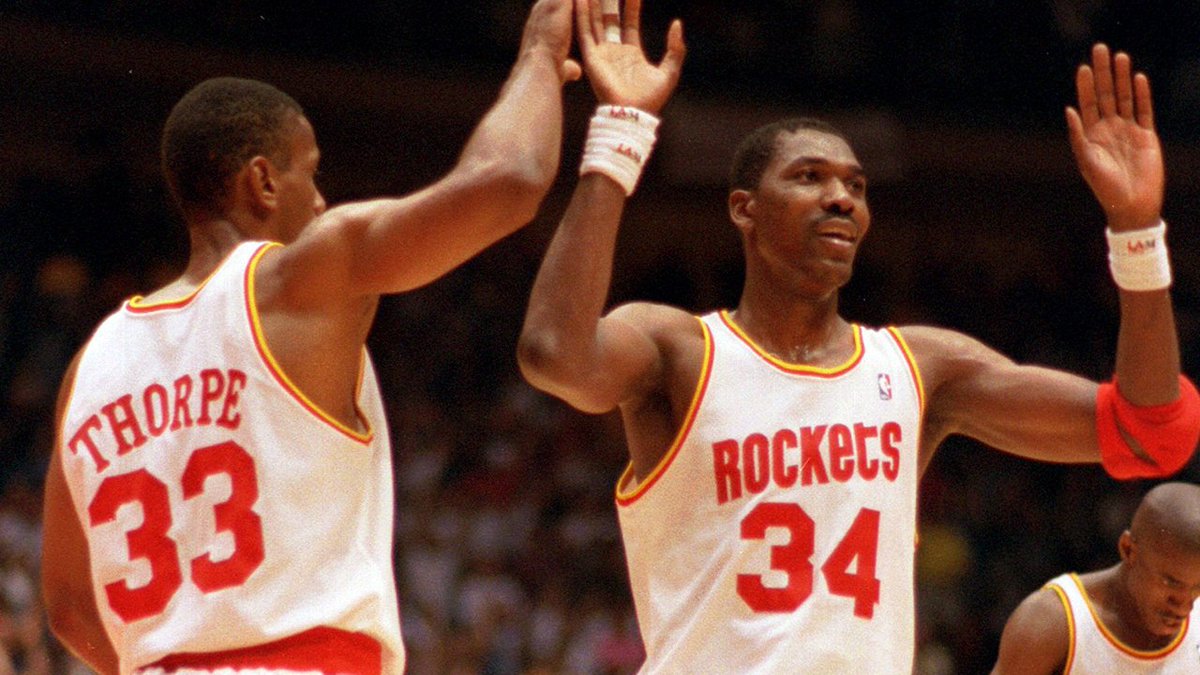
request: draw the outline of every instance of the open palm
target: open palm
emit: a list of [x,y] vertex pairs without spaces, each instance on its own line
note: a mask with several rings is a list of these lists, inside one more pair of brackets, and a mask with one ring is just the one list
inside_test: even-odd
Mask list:
[[585,71],[600,102],[608,104],[633,107],[652,113],[660,111],[677,85],[685,53],[681,23],[677,20],[672,23],[668,33],[666,54],[657,66],[649,62],[643,50],[640,33],[640,0],[627,0],[620,28],[621,43],[605,41],[605,20],[599,0],[575,0],[579,40]]
[[1076,78],[1079,109],[1067,108],[1067,119],[1071,145],[1081,172],[1107,214],[1110,227],[1117,231],[1142,228],[1152,225],[1159,216],[1163,198],[1164,174],[1161,148],[1154,126],[1149,81],[1143,73],[1132,76],[1130,58],[1122,52],[1111,58],[1107,46],[1098,43],[1093,49],[1093,64],[1079,67]]

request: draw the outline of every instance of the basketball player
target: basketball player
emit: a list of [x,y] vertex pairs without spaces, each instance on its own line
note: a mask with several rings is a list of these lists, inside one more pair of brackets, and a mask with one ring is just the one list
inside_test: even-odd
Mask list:
[[947,435],[966,434],[1004,451],[1047,462],[1102,462],[1117,476],[1170,474],[1187,462],[1200,435],[1200,397],[1180,372],[1165,246],[1159,223],[1164,173],[1144,75],[1131,75],[1129,58],[1098,45],[1078,76],[1079,109],[1067,112],[1070,139],[1084,176],[1107,213],[1122,309],[1115,386],[1014,362],[964,334],[926,326],[874,329],[850,323],[838,315],[838,290],[850,277],[854,256],[870,225],[866,174],[844,136],[826,124],[796,119],[767,126],[747,138],[735,157],[727,209],[745,244],[746,281],[738,307],[697,318],[675,307],[636,301],[603,314],[620,214],[654,142],[657,116],[675,85],[684,50],[679,26],[671,26],[663,64],[652,66],[640,50],[639,0],[628,0],[618,43],[607,40],[597,1],[577,0],[577,32],[586,73],[601,103],[588,134],[579,182],[536,278],[518,349],[521,368],[528,382],[586,412],[621,411],[631,462],[617,486],[616,500],[648,673],[910,673],[914,655],[914,570],[917,482]]
[[393,525],[391,451],[374,370],[364,346],[381,294],[404,292],[429,283],[533,218],[557,171],[561,139],[561,85],[581,72],[567,57],[572,31],[570,0],[538,0],[527,21],[516,63],[496,102],[468,141],[456,165],[443,179],[409,196],[361,202],[328,209],[314,179],[320,157],[312,128],[297,102],[275,88],[256,81],[222,78],[200,83],[177,103],[164,126],[162,154],[167,181],[188,225],[191,249],[184,275],[161,289],[130,300],[100,325],[70,367],[60,397],[60,426],[45,493],[44,593],[54,631],[69,648],[102,673],[400,673],[405,664],[391,558]]
[[993,673],[1030,675],[1083,673],[1101,675],[1180,674],[1200,672],[1200,608],[1194,604],[1200,593],[1200,486],[1182,483],[1164,483],[1147,492],[1135,513],[1130,526],[1118,539],[1120,562],[1110,568],[1085,574],[1063,574],[1026,598],[1011,615],[1001,638],[999,658]]

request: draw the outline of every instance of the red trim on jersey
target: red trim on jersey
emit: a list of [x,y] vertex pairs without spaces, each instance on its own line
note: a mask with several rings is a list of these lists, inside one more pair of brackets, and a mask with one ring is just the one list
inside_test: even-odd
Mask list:
[[140,669],[161,668],[168,674],[183,669],[215,670],[220,668],[310,671],[317,670],[327,675],[379,675],[382,670],[382,647],[378,641],[364,633],[354,633],[330,627],[318,627],[274,642],[238,649],[219,652],[172,654]]
[[891,335],[903,354],[916,387],[919,407],[919,410],[923,417],[925,402],[925,393],[923,383],[915,356],[912,353],[906,342],[897,328],[893,326],[890,326],[885,329]]
[[791,363],[778,358],[769,353],[761,347],[732,320],[727,310],[720,310],[719,315],[724,324],[743,342],[764,360],[777,369],[788,374],[803,375],[825,378],[831,378],[839,376],[852,369],[860,362],[863,356],[863,345],[861,335],[861,327],[857,324],[851,324],[854,346],[854,350],[850,357],[843,363],[833,367],[817,367]]
[[1047,585],[1058,597],[1063,606],[1068,626],[1068,651],[1064,667],[1062,671],[1063,675],[1068,675],[1071,671],[1074,659],[1077,637],[1077,629],[1070,603],[1065,591],[1057,584],[1052,583]]
[[1185,618],[1178,633],[1169,644],[1157,650],[1149,651],[1137,650],[1125,644],[1118,638],[1112,634],[1097,614],[1089,596],[1081,581],[1076,574],[1072,573],[1071,578],[1080,591],[1095,624],[1103,636],[1113,647],[1132,658],[1149,661],[1164,658],[1181,645],[1189,629],[1190,617]]
[[[274,358],[267,345],[257,310],[254,293],[256,269],[263,255],[270,249],[282,245],[274,242],[268,242],[261,245],[252,256],[246,269],[244,282],[247,317],[249,321],[255,346],[267,369],[281,387],[312,415],[352,440],[365,445],[372,441],[374,430],[363,415],[358,415],[368,427],[365,433],[352,429],[327,413],[309,399],[289,378]],[[363,374],[360,370],[358,381],[361,388]],[[365,353],[360,368],[365,369]]]
[[623,489],[634,478],[632,463],[628,465],[617,483],[616,500],[619,506],[630,506],[652,487],[670,466],[677,455],[691,429],[710,379],[713,360],[713,340],[707,325],[697,317],[701,327],[705,344],[703,361],[699,381],[681,427],[671,445],[662,459],[645,480],[628,492]]

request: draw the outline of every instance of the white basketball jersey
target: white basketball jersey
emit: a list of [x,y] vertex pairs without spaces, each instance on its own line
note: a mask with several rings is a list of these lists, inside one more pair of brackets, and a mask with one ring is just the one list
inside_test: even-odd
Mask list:
[[400,673],[404,664],[392,562],[393,488],[390,445],[375,373],[365,350],[357,404],[367,433],[345,427],[317,408],[290,383],[265,346],[253,300],[254,269],[271,244],[252,242],[239,245],[197,291],[177,301],[151,305],[134,298],[100,325],[85,348],[65,413],[60,451],[75,507],[88,538],[93,587],[103,622],[119,656],[121,672],[242,671],[349,673]]
[[636,487],[628,469],[617,486],[617,500],[633,595],[647,656],[642,673],[761,673],[866,674],[912,672],[914,653],[914,568],[919,432],[923,401],[915,363],[897,332],[853,327],[854,356],[836,368],[814,368],[785,363],[766,353],[737,327],[726,312],[701,317],[707,352],[697,390],[682,428],[659,466]]
[[1179,675],[1200,673],[1200,605],[1195,605],[1176,638],[1163,648],[1152,651],[1141,651],[1124,644],[1100,622],[1078,576],[1071,573],[1061,575],[1049,581],[1046,586],[1054,591],[1063,603],[1068,618],[1070,645],[1064,675]]

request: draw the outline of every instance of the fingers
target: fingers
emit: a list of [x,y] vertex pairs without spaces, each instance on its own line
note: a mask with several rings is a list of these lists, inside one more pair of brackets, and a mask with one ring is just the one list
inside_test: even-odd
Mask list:
[[601,16],[603,28],[603,39],[608,42],[617,43],[622,43],[620,4],[619,0],[602,0],[601,7]]
[[1116,101],[1114,91],[1113,75],[1109,50],[1106,45],[1099,43],[1093,47],[1092,53],[1093,69],[1095,76],[1095,89],[1096,103],[1101,117],[1107,117],[1116,114]]
[[670,79],[673,84],[678,81],[686,53],[686,47],[683,37],[683,31],[682,22],[676,18],[672,23],[668,31],[666,52],[659,67]]
[[1076,74],[1076,84],[1080,117],[1084,126],[1090,127],[1099,121],[1100,115],[1097,103],[1094,74],[1090,66],[1084,65],[1079,67]]
[[1148,77],[1142,73],[1138,73],[1134,78],[1133,86],[1135,100],[1136,98],[1137,123],[1141,128],[1152,130],[1154,126],[1154,118],[1150,85]]
[[593,22],[593,8],[598,5],[597,0],[575,0],[575,9],[577,34],[581,52],[586,60],[597,42],[596,26]]
[[641,48],[640,27],[641,0],[626,0],[625,5],[624,21],[622,35],[622,39],[625,44],[630,44]]
[[1092,49],[1092,65],[1081,65],[1076,74],[1076,85],[1079,102],[1078,116],[1085,130],[1105,118],[1118,116],[1148,129],[1153,129],[1153,112],[1148,78],[1142,73],[1133,74],[1131,59],[1128,54],[1121,52],[1111,55],[1108,46],[1098,42]]
[[1115,55],[1113,63],[1115,73],[1116,113],[1126,120],[1132,120],[1134,115],[1134,104],[1132,87],[1131,66],[1130,57],[1122,51]]
[[1068,128],[1068,133],[1071,149],[1077,161],[1082,165],[1082,160],[1086,152],[1087,142],[1085,131],[1085,122],[1081,117],[1079,112],[1073,108],[1067,107],[1065,111],[1066,120]]

